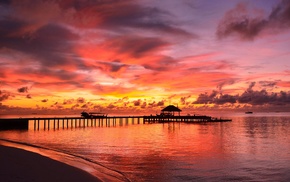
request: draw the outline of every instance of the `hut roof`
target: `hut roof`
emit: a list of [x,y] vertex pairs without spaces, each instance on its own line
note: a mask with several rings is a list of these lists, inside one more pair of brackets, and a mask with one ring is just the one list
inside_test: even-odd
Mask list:
[[174,105],[170,105],[161,110],[162,112],[167,111],[172,112],[177,111],[175,112],[179,112],[183,111],[181,110],[177,107],[174,106]]

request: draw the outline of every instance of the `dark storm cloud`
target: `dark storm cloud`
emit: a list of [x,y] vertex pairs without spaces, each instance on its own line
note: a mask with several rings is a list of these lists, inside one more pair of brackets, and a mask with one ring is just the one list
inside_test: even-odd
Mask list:
[[20,93],[27,93],[29,89],[28,87],[20,87],[22,88],[18,88],[17,91]]
[[3,4],[10,4],[12,2],[9,0],[0,0],[0,5]]
[[44,99],[40,101],[44,103],[49,101],[47,100],[49,99]]
[[96,27],[105,29],[109,29],[113,31],[118,31],[123,30],[123,31],[127,28],[133,28],[145,30],[150,30],[159,31],[165,33],[171,33],[176,35],[189,36],[193,35],[184,30],[179,27],[169,20],[173,18],[173,15],[166,11],[161,10],[155,7],[146,7],[139,5],[137,1],[133,0],[122,1],[118,0],[100,1],[88,1],[70,0],[72,1],[59,2],[61,7],[66,10],[70,9],[74,9],[76,11],[76,15],[73,21],[83,22],[87,22],[82,25],[87,26]]
[[264,17],[258,16],[252,17],[247,8],[245,4],[239,4],[233,9],[227,12],[219,24],[217,30],[217,36],[220,38],[224,38],[233,35],[238,35],[241,39],[246,40],[252,40],[258,36],[264,30],[281,30],[290,28],[290,0],[283,0],[275,7],[272,10],[268,17]]
[[31,53],[35,55],[39,58],[45,58],[43,64],[46,66],[62,65],[69,64],[69,60],[68,62],[61,53],[71,52],[72,48],[71,44],[68,42],[71,41],[75,40],[79,37],[68,30],[67,29],[60,26],[54,25],[45,25],[47,26],[43,27],[36,32],[34,34],[32,38],[27,43],[29,47],[26,51]]
[[[1,17],[0,22],[0,29],[1,37],[0,37],[3,42],[5,41],[5,42],[9,40],[9,38],[16,41],[12,43],[17,43],[16,40],[18,39],[12,37],[13,33],[17,32],[21,29],[22,29],[29,24],[28,23],[24,21],[15,19],[10,17]],[[18,37],[23,39],[22,35],[21,37]]]
[[133,57],[138,58],[139,58],[148,54],[161,49],[166,46],[169,46],[170,44],[162,39],[157,37],[145,37],[130,35],[132,36],[122,36],[114,38],[115,39],[108,40],[101,46],[103,46],[107,49],[111,49],[115,50],[118,54],[122,54],[124,53],[128,54]]
[[63,56],[62,52],[71,52],[72,47],[68,41],[76,40],[77,36],[65,28],[57,25],[51,24],[44,26],[36,31],[31,33],[19,33],[19,30],[24,29],[29,25],[22,21],[16,20],[0,20],[0,47],[3,47],[23,52],[32,56],[38,59],[40,63],[44,66],[51,66],[64,65],[69,63]]
[[[81,28],[93,28],[104,29],[117,32],[122,31],[128,31],[128,28],[147,30],[159,31],[163,33],[168,33],[185,36],[195,36],[190,33],[180,28],[180,26],[172,21],[171,21],[175,16],[166,11],[159,8],[147,6],[142,6],[138,0],[128,0],[124,1],[118,0],[72,0],[52,1],[40,0],[38,1],[15,1],[11,6],[12,9],[16,9],[26,13],[30,11],[32,12],[38,8],[47,8],[49,13],[54,12],[56,16],[52,16],[52,19],[72,25]],[[49,10],[52,6],[55,10]],[[7,5],[10,3],[4,3]]]
[[274,8],[273,9],[269,17],[269,20],[277,22],[279,27],[284,28],[284,27],[287,28],[290,26],[290,1],[288,0],[282,0],[280,4],[279,4]]
[[[116,0],[102,1],[80,0],[46,1],[39,0],[35,3],[34,1],[16,1],[12,3],[3,2],[3,6],[11,13],[0,13],[0,47],[4,47],[9,49],[18,51],[29,55],[32,59],[36,59],[43,67],[54,67],[72,64],[76,65],[79,69],[90,69],[90,67],[85,66],[75,51],[76,43],[81,37],[70,30],[67,25],[75,28],[98,29],[112,31],[123,34],[136,33],[136,29],[141,29],[145,31],[168,33],[176,35],[193,36],[180,28],[180,26],[173,23],[174,16],[168,12],[158,8],[140,5],[139,2],[132,0],[122,1]],[[123,38],[112,41],[108,38],[103,42],[109,42],[108,49],[117,48],[117,53],[129,53],[134,57],[139,58],[146,54],[153,52],[168,44],[160,38],[154,37],[144,37],[128,36],[124,40]],[[117,71],[123,66],[112,64],[111,71]],[[47,12],[37,10],[46,6]],[[85,23],[90,25],[82,27]]]
[[215,104],[220,105],[228,103],[233,104],[238,103],[242,104],[261,105],[289,105],[290,103],[290,92],[286,92],[282,91],[278,93],[270,93],[263,89],[259,91],[257,90],[253,90],[254,85],[255,87],[255,82],[252,82],[246,90],[241,94],[234,95],[226,94],[219,93],[218,91],[214,91],[213,90],[211,94],[206,93],[202,94],[200,94],[194,104]]

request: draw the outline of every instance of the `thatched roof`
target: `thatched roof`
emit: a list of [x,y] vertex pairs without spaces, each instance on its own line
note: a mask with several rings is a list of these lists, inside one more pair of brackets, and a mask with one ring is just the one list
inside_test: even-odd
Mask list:
[[174,105],[170,105],[161,110],[162,112],[166,111],[167,112],[179,112],[183,111],[181,110],[177,107],[174,106]]

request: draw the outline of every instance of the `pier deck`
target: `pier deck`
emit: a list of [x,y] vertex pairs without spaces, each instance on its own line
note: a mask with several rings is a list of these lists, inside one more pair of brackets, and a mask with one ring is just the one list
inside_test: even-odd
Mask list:
[[152,116],[144,116],[143,119],[144,123],[156,123],[173,122],[180,122],[191,123],[208,122],[226,122],[231,121],[231,119],[213,118],[209,116],[196,115],[188,116],[161,116],[155,115],[157,116],[150,115]]
[[155,123],[178,122],[192,123],[207,122],[221,122],[232,121],[229,119],[214,119],[209,116],[163,116],[151,115],[149,116],[111,116],[91,118],[77,117],[62,117],[32,118],[18,118],[0,119],[0,130],[6,130],[17,129],[28,130],[29,126],[29,122],[33,122],[33,129],[36,130],[45,129],[43,130],[57,129],[74,128],[100,126],[115,126],[118,124],[123,125],[124,121],[126,125],[129,121],[133,124],[148,123]]

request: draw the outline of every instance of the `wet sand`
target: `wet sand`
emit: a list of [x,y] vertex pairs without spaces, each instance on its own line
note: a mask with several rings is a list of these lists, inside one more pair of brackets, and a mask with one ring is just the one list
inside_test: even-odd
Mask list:
[[84,181],[89,182],[93,182],[102,181],[90,174],[78,168],[74,167],[35,153],[16,148],[8,147],[0,145],[0,181],[19,182],[26,182],[30,181],[41,182],[77,182]]

